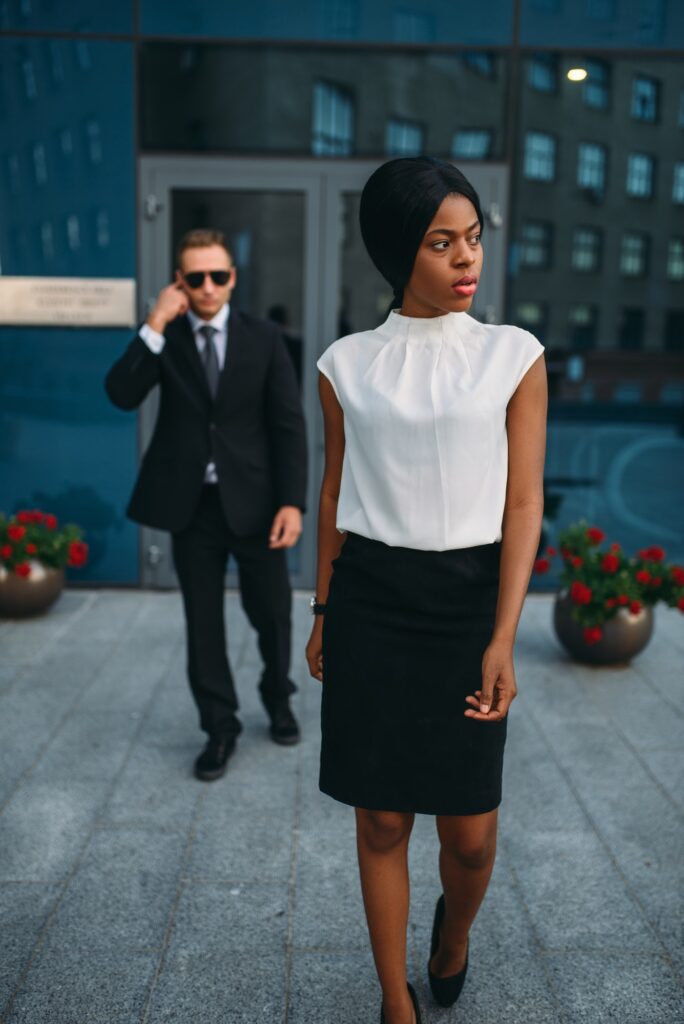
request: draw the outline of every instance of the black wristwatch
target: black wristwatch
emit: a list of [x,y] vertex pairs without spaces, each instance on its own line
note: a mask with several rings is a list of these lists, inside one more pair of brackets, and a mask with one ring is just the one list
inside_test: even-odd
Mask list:
[[326,605],[318,603],[315,595],[310,598],[309,604],[311,611],[314,616],[319,615],[324,615],[326,611]]

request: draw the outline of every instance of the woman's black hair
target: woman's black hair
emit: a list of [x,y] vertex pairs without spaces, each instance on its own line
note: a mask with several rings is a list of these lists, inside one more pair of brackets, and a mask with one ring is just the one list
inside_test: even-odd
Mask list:
[[448,162],[429,157],[394,158],[380,166],[367,181],[362,193],[360,205],[360,227],[364,243],[374,264],[394,290],[393,306],[401,306],[404,289],[411,275],[417,252],[429,226],[444,199],[450,194],[460,194],[470,200],[476,211],[482,232],[484,228],[484,220],[477,192],[460,170]]

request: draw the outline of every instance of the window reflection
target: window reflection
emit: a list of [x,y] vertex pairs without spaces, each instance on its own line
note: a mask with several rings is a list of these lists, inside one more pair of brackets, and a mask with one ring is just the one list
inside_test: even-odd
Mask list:
[[539,181],[552,181],[555,176],[556,144],[555,138],[551,134],[537,131],[531,131],[526,134],[525,141],[524,164],[524,174],[527,179]]
[[637,76],[633,79],[632,90],[631,115],[634,119],[649,122],[655,122],[658,117],[658,95],[659,85],[656,79],[643,76]]
[[670,280],[684,280],[684,238],[677,238],[669,240],[667,260],[667,275]]
[[645,234],[632,232],[625,232],[622,237],[620,261],[620,270],[623,276],[630,277],[643,277],[646,273],[647,268],[648,238]]
[[674,168],[672,198],[675,203],[680,204],[684,204],[684,163],[677,163]]
[[312,152],[317,156],[351,156],[354,148],[354,104],[351,94],[339,86],[324,82],[314,83],[313,101]]
[[584,65],[587,71],[587,77],[583,84],[583,99],[586,106],[599,110],[607,110],[610,102],[610,70],[606,62],[594,59],[584,61]]
[[628,156],[627,166],[626,191],[628,195],[637,198],[650,198],[653,194],[654,160],[650,155],[639,153],[633,153]]
[[385,150],[388,155],[403,156],[418,156],[424,152],[424,131],[421,125],[412,122],[390,117],[386,129],[386,141]]
[[144,151],[294,154],[339,158],[427,153],[466,160],[499,160],[504,158],[507,64],[505,54],[485,52],[361,51],[341,47],[329,48],[246,46],[149,42],[140,46],[141,142]]
[[[592,384],[599,403],[618,401],[613,392],[627,351],[636,377],[643,379],[642,403],[659,403],[660,389],[657,352],[684,352],[681,287],[684,276],[684,162],[681,158],[682,133],[677,127],[682,86],[681,65],[670,58],[583,59],[580,53],[555,52],[553,62],[531,52],[525,60],[520,85],[519,156],[512,185],[512,240],[506,318],[536,333],[535,322],[546,333],[552,397],[581,401],[579,384]],[[573,352],[587,352],[580,383],[569,391],[568,369]],[[586,80],[576,83],[567,79],[567,70],[578,65],[587,70]],[[550,91],[550,67],[558,69],[558,92]],[[684,366],[671,366],[669,374],[684,378]]]

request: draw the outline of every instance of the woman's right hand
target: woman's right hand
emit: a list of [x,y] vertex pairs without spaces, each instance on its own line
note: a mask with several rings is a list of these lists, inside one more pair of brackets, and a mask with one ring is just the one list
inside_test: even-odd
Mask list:
[[310,637],[305,650],[305,655],[311,676],[321,682],[323,681],[322,642],[322,635],[323,621],[322,616],[316,616]]

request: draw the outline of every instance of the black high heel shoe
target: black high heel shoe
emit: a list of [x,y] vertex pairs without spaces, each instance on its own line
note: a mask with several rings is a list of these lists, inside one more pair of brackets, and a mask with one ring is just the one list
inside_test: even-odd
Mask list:
[[455,975],[444,977],[437,977],[430,971],[430,964],[439,946],[441,928],[445,911],[444,895],[440,895],[436,906],[432,932],[430,956],[428,963],[428,979],[433,996],[438,1004],[444,1007],[450,1007],[457,1001],[464,984],[468,967],[469,940],[466,955],[466,961],[462,970]]
[[[417,996],[413,986],[409,983],[407,983],[408,990],[412,1001],[415,1013],[416,1024],[422,1024],[422,1019]],[[380,1024],[385,1024],[384,1010],[381,1004],[381,1011]]]

